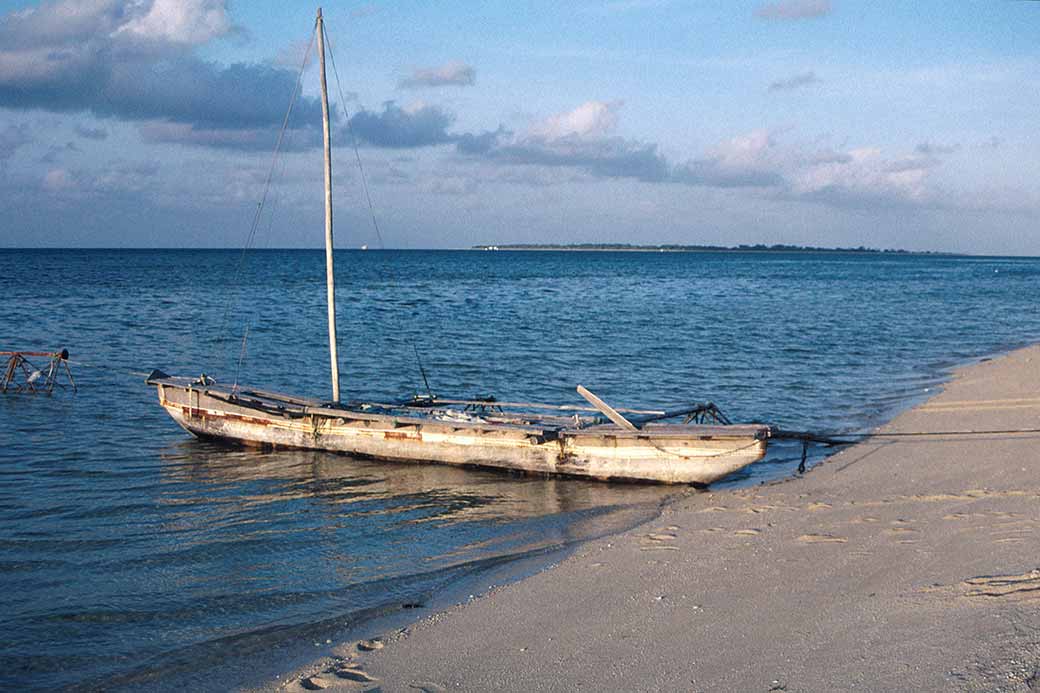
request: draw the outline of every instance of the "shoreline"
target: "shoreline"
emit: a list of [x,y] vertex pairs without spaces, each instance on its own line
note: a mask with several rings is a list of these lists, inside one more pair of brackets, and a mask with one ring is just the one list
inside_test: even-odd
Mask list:
[[[656,519],[624,532],[583,544],[556,565],[383,636],[386,648],[358,654],[351,641],[339,648],[341,662],[351,660],[384,690],[447,690],[593,688],[728,690],[814,690],[850,688],[937,690],[1028,690],[1040,672],[1040,615],[1019,607],[1040,595],[1031,535],[1040,502],[1040,484],[1031,484],[1031,448],[1040,437],[1034,434],[873,439],[831,455],[803,476],[753,487],[681,494]],[[1040,348],[1031,346],[957,367],[935,396],[897,414],[880,432],[1006,429],[1040,427]],[[300,681],[313,673],[330,689],[363,690],[366,686],[320,671],[330,663],[323,660],[293,672],[270,690],[306,690]],[[971,470],[971,459],[991,459],[985,470]],[[729,641],[705,652],[703,642]],[[1036,625],[1024,633],[1012,622]]]

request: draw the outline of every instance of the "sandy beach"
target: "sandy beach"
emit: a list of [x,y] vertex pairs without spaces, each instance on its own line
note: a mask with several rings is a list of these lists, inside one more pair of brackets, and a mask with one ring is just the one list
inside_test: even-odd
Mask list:
[[840,452],[801,477],[774,484],[727,492],[687,492],[651,524],[583,546],[556,566],[381,637],[371,650],[344,643],[340,659],[324,659],[282,678],[281,689],[508,691],[613,690],[640,691],[1029,691],[1040,690],[1040,459],[1037,433],[954,434],[960,431],[1002,431],[1040,428],[1040,347],[1032,347],[958,370],[942,392],[879,429],[883,434],[932,433],[928,435],[878,437]]

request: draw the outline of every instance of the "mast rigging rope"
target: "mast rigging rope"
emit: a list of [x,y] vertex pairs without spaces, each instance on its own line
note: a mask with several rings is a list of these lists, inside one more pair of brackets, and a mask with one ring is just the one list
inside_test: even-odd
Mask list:
[[335,48],[326,31],[325,39],[329,44],[329,58],[333,71],[340,100],[339,104],[343,111],[348,133],[349,133],[359,171],[363,189],[369,209],[374,229],[381,249],[385,249],[382,235],[377,220],[369,190],[367,179],[359,152],[357,139],[353,131],[349,114],[346,107],[346,102],[342,89],[334,56]]

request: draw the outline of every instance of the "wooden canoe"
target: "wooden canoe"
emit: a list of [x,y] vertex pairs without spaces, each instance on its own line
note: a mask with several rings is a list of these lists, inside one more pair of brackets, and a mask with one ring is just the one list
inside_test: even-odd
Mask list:
[[[756,424],[669,423],[650,420],[634,430],[607,422],[588,408],[547,405],[523,405],[556,413],[507,412],[508,403],[435,400],[418,405],[357,403],[332,405],[315,400],[223,386],[208,380],[172,377],[156,370],[145,382],[157,387],[159,402],[176,422],[193,435],[260,447],[316,449],[396,462],[444,464],[514,470],[527,473],[568,475],[597,479],[707,485],[763,457],[771,430],[768,426]],[[642,412],[648,419],[663,418],[669,412]]]

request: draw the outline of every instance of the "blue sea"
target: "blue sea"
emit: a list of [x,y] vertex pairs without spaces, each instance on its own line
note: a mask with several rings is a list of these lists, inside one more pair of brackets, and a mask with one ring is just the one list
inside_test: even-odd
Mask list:
[[[169,420],[142,379],[152,368],[295,394],[329,397],[323,251],[0,250],[0,349],[69,350],[78,390],[44,395],[0,395],[0,686],[14,688],[219,687],[218,680],[258,686],[294,657],[323,655],[331,643],[380,619],[403,621],[502,576],[512,566],[538,567],[580,542],[644,521],[681,489],[514,476],[496,472],[376,463],[330,453],[246,451],[194,440]],[[883,254],[398,251],[337,252],[339,335],[344,398],[387,400],[426,391],[416,362],[419,355],[433,391],[443,396],[582,403],[573,389],[579,382],[617,406],[656,407],[711,399],[733,419],[830,432],[867,430],[935,390],[951,367],[1040,339],[1040,260]],[[793,475],[801,449],[777,444],[765,459],[717,486],[718,490]]]

